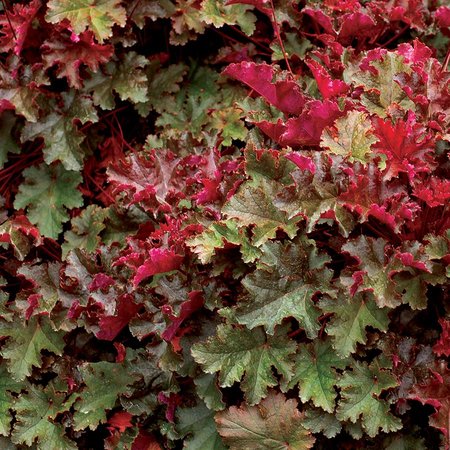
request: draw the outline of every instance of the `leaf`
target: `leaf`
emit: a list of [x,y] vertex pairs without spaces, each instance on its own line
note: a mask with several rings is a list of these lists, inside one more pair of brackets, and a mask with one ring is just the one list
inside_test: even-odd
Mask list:
[[292,364],[288,359],[291,354],[295,352],[296,344],[286,338],[286,328],[278,328],[274,336],[266,336],[262,329],[258,328],[251,331],[245,328],[234,328],[230,325],[218,325],[217,334],[211,337],[204,343],[198,343],[193,346],[191,351],[195,361],[203,366],[205,372],[212,373],[219,372],[219,386],[224,387],[232,386],[234,382],[239,382],[243,380],[241,385],[249,404],[257,404],[267,393],[268,387],[277,386],[277,381],[272,371],[272,365],[285,380],[289,380],[292,374]]
[[239,245],[243,257],[243,261],[247,263],[252,262],[259,256],[260,251],[251,244],[249,239],[241,228],[240,230],[236,221],[231,219],[224,222],[214,222],[206,230],[185,242],[199,258],[202,264],[210,263],[217,249],[223,248],[227,247],[227,243],[235,245]]
[[82,180],[81,175],[75,172],[65,170],[61,164],[48,166],[44,163],[37,167],[31,167],[23,171],[25,179],[20,186],[14,202],[15,209],[27,208],[28,211],[27,216],[32,224],[37,225],[41,234],[56,239],[62,230],[62,224],[68,221],[69,217],[67,213],[67,209],[78,207],[82,205],[82,197],[80,192],[76,188]]
[[320,326],[318,320],[320,312],[316,307],[312,299],[315,294],[320,293],[333,295],[333,289],[330,284],[332,272],[323,267],[328,260],[326,256],[318,255],[313,241],[303,238],[297,238],[292,242],[285,245],[277,242],[264,244],[261,248],[263,254],[259,262],[260,268],[243,279],[242,283],[250,295],[239,303],[235,311],[236,317],[239,323],[247,325],[251,329],[263,324],[269,334],[273,334],[276,325],[282,323],[283,319],[293,317],[299,321],[300,327],[304,328],[308,337],[312,339],[316,336]]
[[70,86],[79,89],[84,85],[80,73],[80,68],[86,65],[91,71],[96,72],[99,70],[100,64],[107,63],[113,54],[113,47],[109,45],[100,45],[95,43],[91,32],[83,32],[76,41],[66,38],[60,37],[45,41],[42,47],[44,66],[47,69],[54,66],[57,67],[56,73],[59,78],[66,77]]
[[341,392],[342,398],[339,403],[337,414],[338,420],[349,420],[354,423],[361,417],[362,425],[364,429],[371,438],[378,434],[380,428],[386,433],[398,430],[402,428],[402,423],[400,419],[392,415],[389,411],[389,405],[386,401],[378,399],[383,390],[398,386],[394,376],[387,371],[380,368],[374,364],[369,366],[365,363],[355,362],[352,372],[346,371],[343,376],[338,382],[338,386],[343,390]]
[[444,319],[439,319],[439,323],[442,329],[439,339],[433,347],[433,352],[439,356],[450,356],[450,320]]
[[296,82],[287,80],[274,82],[271,82],[275,76],[275,71],[273,66],[265,64],[256,64],[252,62],[243,62],[236,64],[230,64],[222,73],[246,84],[252,89],[262,96],[271,104],[287,114],[301,114],[306,100],[300,89],[299,85]]
[[243,32],[249,36],[253,34],[256,28],[256,18],[254,14],[249,11],[249,6],[245,5],[232,5],[225,1],[221,0],[204,0],[202,3],[202,18],[206,24],[212,24],[215,28],[219,28],[225,25],[238,25]]
[[83,209],[80,215],[71,219],[71,229],[64,234],[65,241],[62,245],[63,255],[62,253],[63,260],[67,256],[68,252],[74,249],[84,249],[88,252],[92,252],[97,249],[101,241],[99,234],[107,227],[104,222],[109,211],[96,205],[90,205]]
[[97,122],[98,118],[97,113],[89,97],[81,95],[76,95],[74,90],[67,93],[63,93],[64,104],[62,108],[58,107],[36,123],[27,123],[22,131],[21,141],[25,142],[29,140],[33,140],[39,137],[43,138],[45,145],[43,150],[45,162],[49,165],[53,162],[60,161],[67,170],[77,171],[81,170],[84,157],[84,152],[81,147],[84,137],[75,124],[76,121],[85,124],[88,122]]
[[95,430],[99,423],[105,423],[107,419],[106,416],[107,411],[114,408],[118,397],[128,391],[128,386],[136,381],[136,376],[131,373],[130,369],[123,364],[104,362],[99,362],[95,363],[85,363],[79,369],[84,383],[86,386],[81,392],[78,399],[75,404],[75,412],[73,417],[74,423],[74,429],[78,431],[88,428]]
[[358,294],[352,297],[345,295],[339,296],[336,300],[332,299],[325,299],[320,302],[320,306],[325,312],[335,314],[325,329],[332,338],[333,346],[338,354],[343,357],[347,357],[356,350],[356,343],[366,343],[366,327],[369,326],[376,328],[382,331],[387,331],[389,321],[387,308],[380,309],[376,304],[372,296],[368,294]]
[[369,290],[373,292],[377,304],[380,308],[387,307],[395,307],[399,305],[401,301],[399,294],[395,290],[395,285],[389,276],[389,271],[385,262],[385,250],[386,242],[383,238],[374,239],[363,236],[361,236],[354,240],[351,240],[342,246],[343,250],[348,252],[358,258],[363,271],[362,278],[362,285],[364,290]]
[[[281,145],[295,147],[303,145],[310,145],[314,146],[319,145],[321,135],[325,127],[333,125],[334,121],[343,115],[343,113],[336,102],[328,100],[321,101],[315,100],[308,103],[305,109],[299,117],[289,118],[279,137],[273,137],[268,133],[270,137],[275,138]],[[266,134],[266,130],[263,122],[255,123]]]
[[387,156],[385,179],[389,180],[394,177],[398,177],[400,172],[406,172],[411,180],[412,180],[417,172],[430,172],[430,165],[425,163],[427,157],[429,153],[434,151],[434,147],[435,143],[427,129],[420,123],[416,122],[416,115],[411,111],[409,111],[406,121],[399,119],[393,125],[390,119],[383,120],[379,118],[375,120],[374,132],[379,141],[374,146],[375,150]]
[[303,426],[303,417],[298,410],[296,401],[292,399],[286,400],[284,395],[270,391],[269,396],[256,406],[248,406],[244,404],[239,408],[233,406],[227,410],[216,414],[216,421],[219,433],[232,450],[239,450],[243,449],[250,450],[280,450],[284,449],[305,450],[312,448],[315,440]]
[[17,422],[15,423],[12,435],[12,441],[17,444],[25,444],[31,447],[37,439],[39,447],[51,450],[76,450],[78,447],[75,442],[66,437],[64,426],[53,421],[58,414],[69,410],[73,400],[66,400],[66,395],[56,391],[52,384],[44,389],[40,389],[32,385],[28,385],[28,392],[25,394],[21,394],[14,406],[17,416]]
[[343,75],[344,81],[364,88],[363,103],[371,113],[375,113],[381,117],[386,117],[389,107],[396,104],[402,107],[406,111],[410,109],[414,111],[415,107],[414,103],[409,99],[404,91],[396,81],[396,77],[403,73],[410,74],[412,69],[410,65],[406,63],[404,57],[395,52],[391,51],[380,54],[381,58],[369,61],[369,64],[365,64],[362,70],[362,64],[358,67],[350,65],[346,68]]
[[79,34],[87,29],[91,30],[100,43],[112,36],[112,26],[117,25],[124,27],[126,22],[126,11],[121,5],[121,0],[70,0],[70,2],[55,0],[49,0],[47,4],[47,12],[45,19],[50,23],[56,24],[61,23],[64,19],[68,19],[75,34]]
[[0,366],[0,435],[9,436],[10,432],[12,417],[10,410],[13,408],[14,401],[11,393],[19,392],[22,388],[21,384],[16,382],[7,371],[5,365]]
[[301,345],[296,357],[294,369],[294,375],[289,384],[290,390],[298,384],[300,391],[300,398],[303,403],[312,400],[313,404],[330,413],[334,412],[335,406],[335,402],[337,394],[335,386],[340,376],[336,373],[335,369],[344,369],[349,361],[345,358],[340,358],[332,348],[331,343],[318,340],[313,344]]
[[336,436],[341,431],[342,427],[341,423],[336,418],[335,414],[331,414],[324,411],[318,408],[308,409],[306,411],[305,418],[302,423],[302,425],[313,433],[323,433],[327,438],[331,438]]
[[446,367],[445,363],[441,364],[437,363],[435,367],[431,371],[431,376],[423,383],[413,385],[408,396],[411,399],[420,401],[423,404],[428,404],[434,407],[435,412],[430,419],[430,425],[438,429],[444,434],[445,444],[447,448],[450,443],[450,428],[449,424],[450,414],[450,370]]
[[316,81],[320,92],[323,98],[327,99],[347,93],[349,86],[344,82],[340,80],[333,80],[327,72],[324,67],[314,60],[310,60],[306,62],[306,63],[312,72],[314,77]]
[[225,404],[223,401],[222,394],[217,384],[217,376],[211,374],[205,373],[193,379],[196,387],[196,391],[199,396],[205,403],[205,404],[209,410],[217,411],[221,410],[225,408]]
[[4,167],[4,165],[8,160],[8,153],[18,154],[21,150],[17,143],[11,134],[16,124],[17,119],[15,115],[10,111],[3,111],[0,116],[0,169]]
[[276,186],[272,183],[262,180],[257,189],[247,184],[242,185],[238,191],[225,205],[222,211],[229,217],[237,219],[240,226],[247,226],[254,225],[252,244],[259,247],[269,239],[274,238],[278,229],[285,231],[291,239],[297,234],[297,219],[289,219],[286,214],[278,209],[274,204],[273,200],[276,190]]
[[326,128],[322,134],[321,142],[321,146],[327,147],[331,153],[341,155],[348,158],[351,162],[358,161],[364,163],[368,161],[369,157],[367,156],[371,151],[371,146],[378,140],[373,134],[371,125],[366,114],[359,111],[349,111],[345,117],[337,119],[333,128]]
[[20,321],[12,322],[0,322],[0,335],[9,337],[9,339],[3,347],[0,353],[7,361],[7,368],[14,380],[21,381],[31,374],[32,367],[41,367],[42,362],[41,355],[42,350],[49,351],[57,355],[61,356],[65,345],[63,338],[64,333],[53,330],[47,317],[43,316],[38,317],[34,316],[25,324]]
[[192,408],[179,408],[177,411],[177,422],[176,429],[184,439],[183,449],[190,450],[225,450],[226,448],[223,444],[221,439],[217,432],[216,425],[214,422],[214,412],[209,409],[201,402],[199,405]]

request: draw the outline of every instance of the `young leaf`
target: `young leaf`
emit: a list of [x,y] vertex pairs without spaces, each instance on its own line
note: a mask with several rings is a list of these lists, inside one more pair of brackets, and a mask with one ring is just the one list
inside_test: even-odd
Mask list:
[[288,357],[295,352],[296,346],[295,342],[288,340],[285,328],[278,328],[274,336],[266,336],[261,328],[257,328],[251,331],[245,328],[233,327],[229,325],[219,325],[215,336],[209,338],[206,342],[195,344],[192,348],[192,354],[196,362],[202,365],[207,373],[219,372],[219,384],[223,387],[232,386],[234,382],[242,381],[242,388],[249,404],[256,404],[266,395],[268,387],[278,385],[272,370],[273,365],[286,382],[292,376],[292,363]]
[[40,448],[45,448],[49,450],[75,450],[79,447],[72,440],[68,439],[63,426],[53,421],[59,413],[67,411],[71,406],[72,400],[66,401],[66,395],[55,391],[53,384],[44,389],[32,385],[28,385],[28,392],[21,395],[14,406],[17,416],[17,422],[15,423],[12,435],[12,441],[17,444],[25,444],[31,447],[37,439]]
[[72,28],[75,33],[79,34],[88,29],[92,31],[100,43],[112,36],[112,27],[116,24],[124,28],[126,21],[126,11],[121,5],[121,0],[72,0],[69,2],[57,0],[49,0],[47,4],[48,9],[45,17],[47,21],[54,24],[62,22],[65,19],[69,20]]
[[74,208],[82,205],[82,197],[80,192],[76,189],[82,180],[81,174],[74,172],[65,170],[61,164],[49,166],[42,164],[37,167],[30,167],[23,172],[25,180],[20,186],[14,202],[15,209],[27,208],[30,222],[38,226],[39,230],[42,235],[56,239],[62,230],[62,224],[68,221],[69,217],[65,208]]
[[256,406],[248,406],[244,404],[239,408],[233,406],[229,409],[216,415],[216,421],[219,433],[232,450],[246,449],[251,450],[280,450],[284,448],[295,450],[306,450],[312,448],[315,439],[303,426],[303,415],[298,411],[296,401],[292,399],[286,400],[284,395],[270,391],[269,396]]
[[347,371],[338,382],[338,386],[342,389],[341,394],[342,395],[337,412],[337,418],[340,420],[349,420],[354,423],[361,417],[363,427],[369,436],[373,437],[378,433],[380,428],[386,433],[398,430],[402,428],[402,423],[400,419],[392,415],[389,411],[389,404],[385,401],[378,398],[383,390],[397,386],[397,381],[393,375],[374,364],[369,366],[365,363],[355,362],[352,372]]
[[314,344],[302,345],[299,352],[296,356],[293,378],[289,381],[289,389],[299,384],[300,392],[300,398],[304,404],[311,399],[315,406],[320,407],[330,413],[334,412],[336,395],[335,385],[340,378],[334,369],[343,369],[349,363],[348,359],[339,357],[328,342],[317,340]]
[[15,322],[6,322],[2,321],[0,324],[0,335],[9,337],[9,339],[3,347],[0,353],[7,361],[8,370],[16,381],[21,381],[31,374],[32,366],[41,367],[42,362],[41,355],[41,350],[46,350],[52,352],[57,355],[61,356],[65,345],[63,338],[64,333],[53,330],[49,320],[46,316],[34,316],[27,323]]
[[320,302],[320,306],[326,313],[334,313],[334,316],[329,323],[326,328],[327,333],[333,338],[333,346],[338,354],[343,357],[347,357],[356,350],[356,343],[366,343],[366,327],[371,326],[382,331],[386,331],[389,323],[387,308],[380,309],[376,304],[371,294],[358,294],[353,297],[346,295],[339,296],[337,299],[325,299]]

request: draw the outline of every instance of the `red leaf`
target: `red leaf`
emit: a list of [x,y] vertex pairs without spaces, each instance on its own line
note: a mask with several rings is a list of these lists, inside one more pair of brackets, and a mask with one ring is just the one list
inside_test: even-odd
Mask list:
[[336,35],[336,32],[334,31],[331,19],[321,10],[319,9],[304,8],[301,12],[307,15],[314,20],[317,24],[321,26],[325,32],[331,35]]
[[12,12],[9,12],[8,17],[5,13],[0,16],[0,33],[3,33],[0,37],[0,52],[6,52],[13,50],[15,55],[19,56],[23,48],[31,27],[32,23],[36,16],[40,8],[41,4],[40,0],[33,0],[32,2],[26,5],[14,4]]
[[172,324],[162,333],[162,338],[167,341],[171,341],[176,335],[178,330],[182,323],[196,311],[202,307],[204,302],[203,296],[201,291],[193,291],[189,293],[189,299],[183,303],[182,303],[179,316],[172,319]]
[[133,279],[133,283],[136,287],[143,279],[156,274],[163,273],[178,269],[183,261],[183,256],[176,253],[172,250],[160,248],[152,248],[149,252],[149,257],[144,264],[138,267],[135,277]]
[[182,397],[178,394],[172,393],[168,396],[161,392],[157,396],[159,402],[167,405],[165,417],[169,422],[174,423],[175,417],[175,411],[178,405],[180,405],[182,401]]
[[56,38],[44,42],[42,47],[44,66],[47,69],[57,65],[57,77],[66,77],[70,86],[78,89],[82,87],[83,83],[79,73],[81,65],[85,65],[94,72],[98,71],[100,64],[108,62],[114,51],[113,46],[109,45],[102,45],[95,43],[92,32],[82,32],[76,41],[60,35]]
[[116,413],[108,420],[108,424],[113,427],[117,429],[118,431],[122,433],[128,428],[132,426],[131,420],[133,416],[129,412],[125,411],[120,411]]
[[101,272],[94,275],[93,281],[89,284],[88,288],[91,292],[93,291],[100,290],[104,290],[111,286],[115,284],[115,282],[113,278]]
[[435,12],[435,18],[437,25],[441,28],[445,28],[450,27],[450,7],[448,6],[440,6]]
[[420,31],[424,30],[426,26],[424,22],[424,7],[423,0],[396,0],[392,8],[389,13],[389,19],[392,21],[401,21]]
[[316,167],[314,163],[311,158],[306,157],[297,153],[293,152],[287,155],[286,154],[286,159],[290,160],[291,161],[295,164],[302,170],[308,170],[313,175],[316,171]]
[[320,92],[325,99],[332,98],[344,94],[348,91],[349,86],[344,82],[340,80],[333,80],[323,66],[314,60],[309,60],[307,63],[315,78]]
[[344,16],[341,28],[339,32],[339,41],[344,45],[350,45],[352,40],[357,37],[360,41],[366,38],[372,36],[376,33],[379,27],[375,23],[372,18],[367,15],[360,12],[355,12]]
[[289,119],[286,123],[286,129],[278,142],[282,145],[286,146],[315,145],[319,144],[321,135],[325,127],[332,125],[336,119],[342,116],[344,112],[340,110],[336,102],[328,100],[321,101],[316,100],[310,102],[307,109],[299,117]]
[[424,201],[431,207],[435,207],[447,204],[448,199],[450,199],[450,180],[442,180],[432,177],[427,184],[423,183],[417,185],[414,189],[414,195],[420,199]]
[[241,63],[229,65],[222,73],[244,83],[266,99],[268,102],[287,114],[298,114],[302,111],[306,101],[305,97],[301,91],[299,86],[296,82],[287,80],[274,82],[271,82],[275,75],[275,71],[274,67],[266,64],[256,64],[252,62],[241,62]]
[[433,146],[434,142],[431,136],[421,124],[416,122],[415,114],[410,110],[406,121],[399,119],[394,125],[390,119],[375,118],[374,123],[374,134],[380,140],[372,146],[373,148],[387,156],[387,166],[385,178],[388,180],[394,177],[397,177],[400,172],[406,172],[411,180],[417,172],[428,172],[431,166],[425,162],[424,158],[426,154],[433,151]]
[[141,305],[133,303],[132,297],[128,294],[124,294],[117,299],[116,315],[112,316],[104,316],[100,318],[99,325],[100,330],[96,335],[98,339],[112,341],[130,321],[140,309]]
[[157,442],[154,436],[149,434],[142,429],[139,434],[133,442],[132,446],[132,450],[162,450],[161,446]]
[[438,365],[436,371],[432,371],[433,376],[428,379],[426,383],[422,384],[414,384],[409,396],[410,399],[417,400],[424,404],[428,404],[434,407],[436,411],[431,417],[430,421],[430,425],[438,429],[444,434],[446,442],[446,448],[448,448],[450,441],[450,371],[445,365]]
[[450,320],[446,319],[440,319],[439,322],[442,328],[442,331],[439,339],[433,347],[433,351],[439,356],[446,356],[446,357],[450,356]]

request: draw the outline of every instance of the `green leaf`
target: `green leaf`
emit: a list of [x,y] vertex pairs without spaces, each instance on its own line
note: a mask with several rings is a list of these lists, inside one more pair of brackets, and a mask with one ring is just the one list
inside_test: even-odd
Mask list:
[[[33,315],[38,315],[43,313],[49,315],[59,300],[63,301],[67,300],[64,304],[69,305],[76,299],[60,288],[60,275],[61,263],[53,262],[55,263],[28,265],[24,265],[18,269],[17,273],[32,281],[36,291],[40,297],[36,306],[33,310]],[[25,309],[29,308],[28,297],[26,294]],[[20,293],[16,302],[22,296]]]
[[387,331],[389,321],[387,308],[380,309],[376,304],[371,294],[367,293],[365,294],[358,294],[353,297],[346,295],[341,295],[336,299],[324,299],[320,302],[320,306],[325,312],[334,314],[326,328],[327,334],[333,337],[333,346],[338,354],[343,357],[347,357],[356,350],[356,343],[366,343],[366,327],[369,326],[376,328],[382,331]]
[[83,364],[80,369],[81,376],[86,387],[81,393],[75,405],[74,424],[74,429],[78,431],[88,427],[92,430],[96,429],[99,423],[106,423],[106,413],[115,406],[118,396],[128,391],[128,386],[136,381],[136,377],[129,368],[121,364],[105,362]]
[[101,241],[99,234],[107,227],[104,223],[108,213],[107,209],[94,205],[90,205],[83,210],[79,216],[75,217],[71,220],[71,229],[64,234],[65,242],[62,246],[63,253],[62,254],[63,260],[71,249],[84,249],[88,252],[92,252],[96,250]]
[[8,153],[18,154],[21,150],[17,143],[13,138],[11,134],[16,124],[17,119],[15,115],[10,111],[3,111],[0,116],[0,170],[8,159]]
[[376,71],[362,70],[356,65],[349,65],[344,72],[343,77],[344,81],[348,83],[352,83],[356,86],[362,86],[366,92],[363,96],[362,103],[368,108],[369,112],[377,114],[382,117],[386,117],[389,107],[394,104],[398,104],[405,110],[415,110],[415,104],[410,100],[405,92],[396,81],[396,76],[402,73],[412,73],[412,67],[404,61],[404,57],[396,52],[390,51],[385,54],[381,60],[376,60],[369,63]]
[[343,250],[348,252],[359,259],[361,267],[364,272],[362,285],[362,289],[366,290],[368,289],[373,291],[377,305],[381,308],[386,306],[392,308],[398,306],[401,302],[400,296],[395,290],[395,285],[391,280],[389,276],[390,271],[385,262],[385,251],[386,241],[381,238],[377,239],[369,238],[365,236],[359,236],[358,238],[347,242],[342,247]]
[[285,186],[292,184],[293,180],[291,174],[296,167],[295,164],[286,158],[284,153],[274,150],[258,150],[252,143],[248,143],[245,152],[245,172],[251,177],[253,181],[252,185],[256,187],[263,181],[273,181]]
[[255,15],[248,11],[251,7],[248,5],[237,4],[233,5],[227,5],[225,0],[204,0],[202,3],[202,18],[206,24],[212,24],[215,28],[219,28],[225,25],[238,25],[245,34],[252,35],[255,30],[255,25],[256,19]]
[[308,409],[306,411],[305,418],[302,423],[304,427],[314,433],[322,433],[328,438],[336,437],[335,436],[341,432],[342,426],[340,422],[336,418],[335,414],[331,414],[324,411],[318,408]]
[[19,320],[15,322],[0,322],[0,335],[10,337],[3,347],[0,353],[7,361],[8,370],[16,381],[21,381],[31,374],[32,366],[41,367],[42,362],[41,355],[41,350],[47,350],[61,357],[65,344],[63,338],[64,333],[53,330],[47,317],[43,316],[38,317],[34,316],[26,324]]
[[312,232],[315,226],[320,219],[322,214],[329,211],[334,212],[338,226],[344,236],[348,236],[354,226],[352,215],[337,201],[340,194],[340,184],[342,179],[342,175],[340,167],[336,167],[339,160],[338,158],[330,160],[328,155],[324,152],[316,152],[311,159],[316,169],[314,175],[307,171],[295,170],[291,175],[295,183],[285,188],[278,196],[275,201],[275,205],[281,210],[287,213],[289,219],[302,215],[308,220],[307,232]]
[[338,420],[349,420],[354,423],[361,417],[362,425],[364,429],[371,438],[378,434],[380,428],[386,433],[398,430],[402,428],[402,423],[400,419],[392,415],[389,411],[389,404],[385,401],[379,399],[381,392],[386,389],[395,387],[398,385],[396,378],[387,371],[381,369],[374,364],[369,366],[365,363],[356,362],[352,371],[347,371],[339,381],[338,386],[342,389],[341,394],[342,398],[339,403],[337,414]]
[[42,235],[56,239],[62,230],[62,224],[68,221],[69,217],[65,208],[73,208],[81,206],[83,203],[81,193],[76,189],[83,179],[79,173],[65,170],[61,164],[48,166],[44,163],[37,167],[31,167],[23,171],[25,179],[20,186],[14,202],[15,209],[27,208],[29,221],[38,226],[39,230]]
[[335,406],[335,402],[337,393],[335,387],[339,377],[335,370],[345,368],[349,361],[338,356],[329,342],[316,340],[314,344],[302,345],[299,352],[296,356],[296,360],[294,370],[294,375],[289,384],[290,389],[298,385],[300,390],[300,398],[304,404],[311,399],[315,406],[323,408],[326,412],[333,413]]
[[75,33],[79,34],[87,29],[92,31],[99,42],[102,43],[106,39],[112,36],[112,26],[117,25],[124,27],[126,22],[126,11],[121,5],[121,0],[50,0],[47,4],[47,12],[45,19],[50,23],[56,24],[61,22],[66,18],[71,24],[72,28]]
[[241,386],[249,404],[256,404],[266,395],[268,387],[276,386],[278,382],[273,373],[272,367],[276,368],[285,381],[289,380],[292,374],[292,362],[288,359],[295,351],[297,345],[286,337],[286,328],[278,328],[274,336],[266,336],[261,328],[250,330],[229,325],[219,325],[215,336],[210,337],[206,342],[195,344],[192,348],[192,354],[196,362],[202,365],[205,372],[210,373],[219,372],[219,384],[223,387],[232,386],[234,382],[239,382],[243,379]]
[[187,245],[191,248],[193,252],[197,254],[201,262],[204,264],[210,263],[217,249],[226,247],[226,242],[241,246],[241,252],[245,263],[253,262],[260,255],[260,251],[250,243],[249,239],[246,235],[245,230],[239,229],[236,220],[229,220],[225,222],[213,222],[206,230],[187,241]]
[[217,376],[207,373],[199,376],[194,379],[194,384],[195,384],[197,393],[199,396],[205,403],[208,409],[212,410],[217,411],[224,409],[225,405],[222,399],[222,394],[217,384]]
[[12,416],[10,410],[13,406],[14,402],[10,392],[19,392],[23,387],[21,384],[14,381],[10,374],[7,372],[6,368],[3,364],[0,368],[0,435],[9,436],[10,432]]
[[310,338],[314,338],[320,328],[318,320],[320,313],[311,298],[317,293],[334,295],[330,282],[332,277],[332,271],[323,267],[329,258],[318,254],[313,240],[302,237],[288,243],[270,242],[261,246],[262,256],[259,261],[259,268],[244,279],[242,283],[248,292],[248,297],[239,302],[235,312],[238,322],[252,328],[263,324],[269,334],[273,334],[276,325],[282,323],[283,319],[290,317],[297,319]]
[[198,406],[191,408],[181,408],[177,409],[177,422],[176,429],[184,439],[183,449],[188,450],[225,450],[226,448],[223,444],[221,439],[217,432],[216,425],[214,421],[214,411],[209,410],[202,402]]
[[149,64],[149,60],[133,51],[128,51],[120,62],[111,62],[106,65],[105,74],[99,72],[95,73],[91,73],[91,78],[85,81],[84,91],[92,93],[93,103],[105,110],[112,110],[115,106],[114,92],[118,94],[122,101],[130,100],[138,109],[149,100],[149,83],[145,69]]
[[56,392],[52,385],[42,390],[32,385],[29,385],[27,394],[21,394],[14,406],[16,413],[17,421],[14,426],[14,430],[12,434],[12,441],[17,444],[25,444],[31,447],[37,439],[40,448],[44,448],[50,450],[75,450],[79,447],[74,442],[65,436],[64,426],[53,421],[59,413],[67,411],[71,406],[72,401],[66,401],[66,395],[61,393]]
[[245,403],[239,408],[233,406],[229,409],[216,415],[216,421],[219,433],[232,450],[281,450],[285,449],[296,450],[306,450],[312,448],[315,439],[303,426],[303,417],[298,410],[296,401],[292,399],[286,400],[285,395],[272,392],[257,406],[249,406]]
[[337,120],[332,128],[326,128],[322,134],[321,141],[321,146],[328,147],[329,152],[346,157],[352,162],[357,161],[365,163],[369,160],[367,154],[371,152],[371,147],[378,139],[373,135],[371,123],[367,114],[356,110],[348,112],[346,116]]
[[77,171],[81,170],[84,157],[84,153],[80,146],[85,137],[77,128],[74,121],[78,121],[82,124],[89,122],[97,122],[98,118],[97,113],[89,96],[77,95],[74,90],[68,93],[63,93],[64,104],[62,108],[57,107],[45,117],[35,123],[27,123],[23,129],[21,137],[22,142],[34,139],[40,137],[44,139],[45,146],[43,150],[45,163],[50,164],[56,161],[60,161],[67,170],[72,170]]
[[274,204],[274,198],[276,194],[276,184],[261,179],[258,189],[248,184],[242,185],[238,191],[225,205],[222,211],[229,217],[236,219],[240,226],[247,226],[254,225],[253,234],[253,245],[258,247],[268,240],[275,237],[277,230],[282,230],[286,232],[291,239],[295,236],[298,228],[297,224],[298,218],[289,219],[286,213],[277,208]]

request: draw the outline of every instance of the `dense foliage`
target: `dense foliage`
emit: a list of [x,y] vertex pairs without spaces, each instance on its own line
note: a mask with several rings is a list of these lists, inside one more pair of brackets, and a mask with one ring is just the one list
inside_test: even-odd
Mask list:
[[449,205],[450,87],[450,8],[445,1],[397,0],[230,0],[3,0],[0,15],[0,192],[1,196],[0,265],[0,448],[5,449],[212,449],[449,449],[450,397]]

